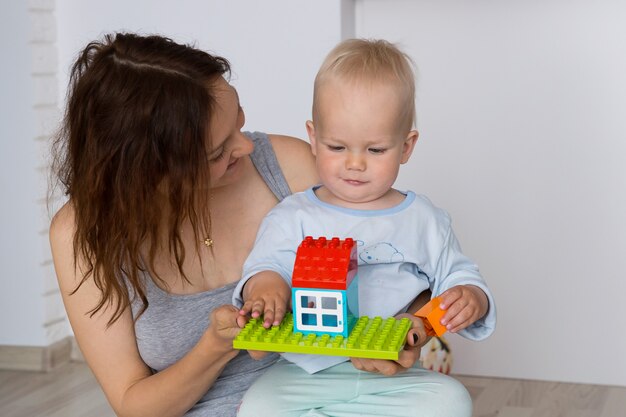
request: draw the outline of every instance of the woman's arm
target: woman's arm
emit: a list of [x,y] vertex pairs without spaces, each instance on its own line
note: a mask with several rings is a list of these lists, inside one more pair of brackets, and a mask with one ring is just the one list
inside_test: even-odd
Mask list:
[[299,192],[319,183],[319,179],[316,171],[315,160],[309,143],[293,137],[272,134],[268,135],[280,166],[292,192]]
[[72,207],[67,203],[54,218],[50,228],[50,238],[55,268],[67,313],[77,341],[88,364],[95,375],[115,412],[120,416],[181,416],[197,402],[212,385],[227,363],[238,354],[232,347],[232,340],[238,331],[237,320],[238,313],[234,306],[215,309],[211,316],[211,324],[195,347],[174,365],[154,375],[141,359],[137,348],[132,317],[128,308],[113,325],[106,327],[113,310],[105,307],[91,318],[89,312],[99,300],[100,292],[91,280],[86,281],[75,294],[70,295],[82,278],[82,262],[78,261],[75,270],[73,248],[74,218]]

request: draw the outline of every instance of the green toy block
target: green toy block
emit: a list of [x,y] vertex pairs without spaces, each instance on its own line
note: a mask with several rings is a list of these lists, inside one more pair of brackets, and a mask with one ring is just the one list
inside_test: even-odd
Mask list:
[[234,340],[233,346],[237,349],[324,355],[396,360],[398,359],[399,351],[403,348],[407,334],[411,326],[411,321],[407,318],[397,319],[393,318],[383,319],[379,317],[370,318],[366,316],[360,317],[355,325],[353,330],[347,338],[340,335],[334,337],[329,334],[306,334],[293,332],[293,315],[289,312],[279,326],[273,326],[269,329],[263,328],[261,319],[251,319]]

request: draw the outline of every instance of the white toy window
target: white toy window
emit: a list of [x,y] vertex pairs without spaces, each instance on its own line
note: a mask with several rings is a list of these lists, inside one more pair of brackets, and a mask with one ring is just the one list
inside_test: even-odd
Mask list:
[[305,331],[332,332],[342,332],[344,328],[343,307],[343,295],[341,292],[308,290],[296,290],[296,298],[298,310],[296,313],[296,319],[298,327]]

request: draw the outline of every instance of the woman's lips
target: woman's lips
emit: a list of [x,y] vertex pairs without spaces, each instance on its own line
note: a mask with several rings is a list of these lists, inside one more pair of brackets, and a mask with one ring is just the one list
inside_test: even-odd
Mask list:
[[228,170],[229,170],[235,167],[239,161],[240,159],[238,158],[236,159],[232,162],[228,164],[227,169]]

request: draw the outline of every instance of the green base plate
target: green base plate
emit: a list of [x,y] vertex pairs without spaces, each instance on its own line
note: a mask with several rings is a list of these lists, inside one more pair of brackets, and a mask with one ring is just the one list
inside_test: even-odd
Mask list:
[[261,319],[251,319],[234,340],[233,346],[237,349],[324,355],[396,360],[405,343],[407,333],[411,326],[411,321],[407,318],[397,319],[393,318],[383,319],[379,317],[370,318],[365,316],[359,318],[348,338],[326,334],[306,334],[293,332],[293,315],[289,312],[279,326],[273,326],[269,329],[263,328]]

